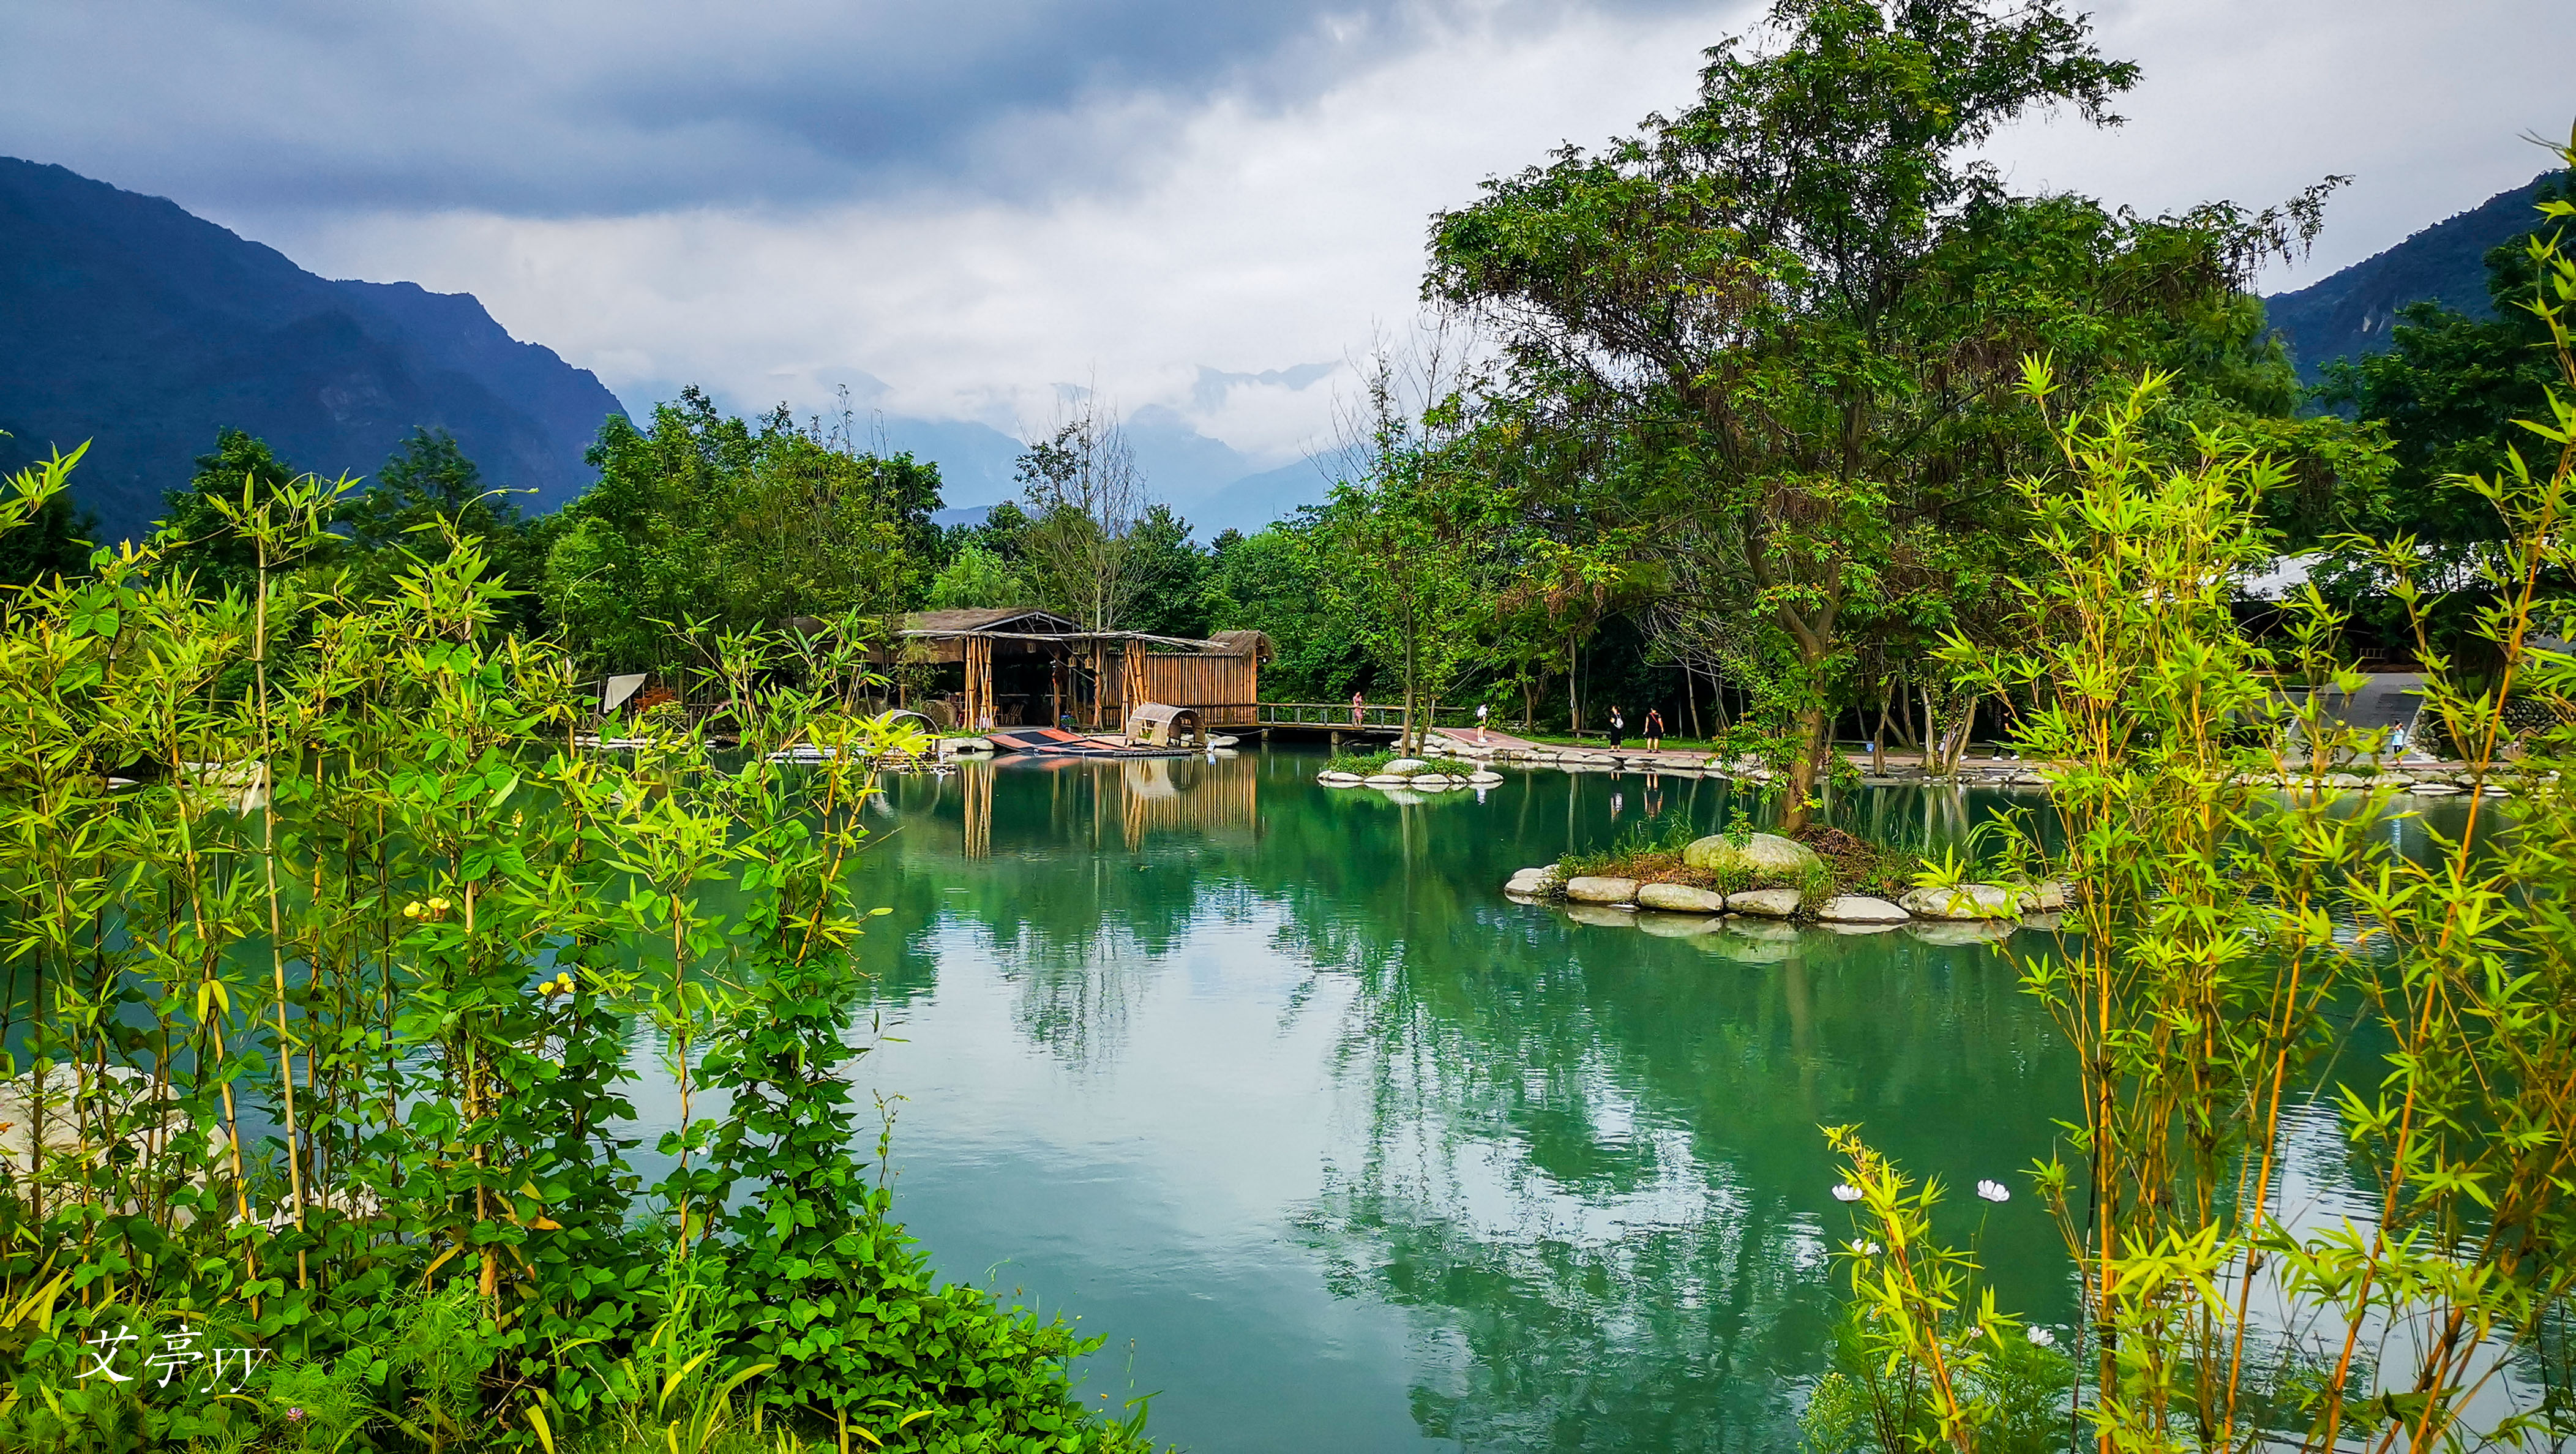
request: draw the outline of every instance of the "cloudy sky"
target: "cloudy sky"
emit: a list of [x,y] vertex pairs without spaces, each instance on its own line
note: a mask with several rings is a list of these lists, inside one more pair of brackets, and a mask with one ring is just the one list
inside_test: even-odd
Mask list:
[[[1592,143],[1689,97],[1699,49],[1755,18],[1743,0],[1092,0],[779,0],[752,4],[499,0],[351,5],[342,0],[0,0],[0,150],[175,200],[322,273],[474,292],[514,334],[549,344],[639,406],[698,380],[735,405],[824,403],[838,383],[885,412],[1028,428],[1050,417],[1059,385],[1093,384],[1127,410],[1161,405],[1263,464],[1292,460],[1325,432],[1336,364],[1412,315],[1426,216],[1564,140]],[[2576,5],[2566,0],[2103,0],[2096,17],[2103,48],[2146,67],[2119,131],[2037,123],[1998,146],[2019,187],[2074,189],[2153,212],[2215,197],[2268,203],[2330,173],[2354,174],[2312,262],[2269,283],[2294,287],[2531,176],[2544,160],[2519,134],[2565,132],[2576,115]]]

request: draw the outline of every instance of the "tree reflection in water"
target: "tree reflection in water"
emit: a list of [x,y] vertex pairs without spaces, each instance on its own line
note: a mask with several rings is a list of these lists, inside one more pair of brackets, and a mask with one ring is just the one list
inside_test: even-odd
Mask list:
[[[1397,1309],[1414,1329],[1407,1382],[1418,1433],[1483,1449],[1734,1449],[1791,1447],[1796,1385],[1820,1369],[1833,1302],[1827,1251],[1849,1233],[1819,1125],[1861,1120],[1885,1150],[1956,1189],[1943,1227],[1963,1242],[1984,1232],[2001,1299],[2049,1322],[2068,1309],[2062,1254],[2029,1198],[1991,1209],[1964,1190],[1982,1176],[2010,1180],[2051,1142],[2052,1091],[2075,1081],[2051,1032],[1988,948],[1934,946],[1908,934],[1656,937],[1509,903],[1495,889],[1510,870],[1611,836],[1606,778],[1518,775],[1482,802],[1458,793],[1409,804],[1313,787],[1314,757],[1280,752],[1217,762],[998,766],[989,796],[921,780],[900,784],[885,898],[907,929],[872,961],[890,1002],[929,993],[952,935],[972,935],[1012,990],[1012,1023],[1029,1046],[1078,1073],[1155,1051],[1136,1028],[1156,995],[1189,992],[1173,966],[1229,926],[1266,936],[1268,973],[1288,975],[1279,1032],[1333,1016],[1319,1099],[1333,1119],[1311,1194],[1279,1209],[1282,1260],[1310,1257],[1333,1294]],[[1937,804],[1868,797],[1858,804],[1943,834],[1989,806],[1947,793]],[[1721,783],[1659,784],[1661,804],[1713,830],[1731,807]],[[988,804],[989,860],[967,861],[964,809]]]

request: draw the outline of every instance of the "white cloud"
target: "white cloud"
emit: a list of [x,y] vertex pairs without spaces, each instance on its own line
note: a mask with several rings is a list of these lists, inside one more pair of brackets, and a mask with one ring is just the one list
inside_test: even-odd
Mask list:
[[829,376],[861,369],[889,383],[877,406],[891,413],[1041,424],[1052,415],[1055,383],[1092,380],[1126,409],[1162,402],[1265,464],[1292,459],[1326,428],[1331,386],[1234,385],[1213,412],[1194,402],[1199,367],[1255,372],[1347,357],[1378,326],[1413,314],[1428,213],[1471,200],[1481,177],[1537,160],[1566,138],[1591,144],[1689,95],[1700,49],[1726,29],[1725,18],[1619,20],[1580,14],[1547,31],[1468,30],[1349,78],[1310,101],[1281,109],[1230,98],[1157,122],[1171,133],[1169,164],[1142,186],[1010,202],[910,194],[801,209],[701,208],[622,217],[541,219],[486,212],[215,215],[326,274],[409,279],[438,290],[474,292],[516,335],[545,342],[631,399],[700,380],[746,408],[783,398],[803,409],[826,399]]
[[2118,108],[2130,121],[2117,131],[2098,132],[2070,120],[2023,129],[1994,148],[2019,189],[2068,188],[2155,213],[2222,198],[2257,207],[2281,201],[2330,173],[2355,178],[2328,206],[2326,229],[2307,263],[2267,274],[2267,292],[2303,286],[2530,178],[2550,164],[2546,154],[2517,138],[2528,132],[2565,138],[2576,107],[2567,58],[2576,52],[2576,4],[2549,0],[2108,0],[2096,10],[2097,37],[2106,54],[2140,61],[2145,78]]
[[[991,192],[883,190],[832,204],[715,205],[557,219],[490,211],[257,212],[191,201],[319,271],[474,292],[519,336],[545,341],[638,403],[699,380],[740,406],[825,403],[830,381],[861,370],[888,383],[875,405],[891,413],[1043,425],[1060,382],[1091,381],[1126,409],[1164,403],[1264,464],[1292,458],[1327,431],[1330,386],[1230,385],[1212,409],[1195,400],[1201,366],[1247,373],[1345,357],[1413,312],[1428,213],[1469,200],[1481,177],[1536,161],[1563,139],[1592,144],[1690,96],[1700,49],[1754,13],[1741,3],[1639,16],[1577,11],[1536,30],[1519,18],[1437,27],[1299,101],[1138,93],[1094,96],[1028,147],[1046,156],[1063,134],[1151,139],[1149,175],[1110,169],[1083,186]],[[2105,51],[2144,62],[2146,81],[2121,107],[2131,124],[2107,134],[2068,120],[2022,128],[1995,146],[2020,188],[2071,188],[2154,212],[2220,196],[2257,204],[2281,199],[2327,172],[2357,173],[2310,265],[2272,280],[2293,287],[2530,176],[2544,160],[2517,132],[2562,132],[2575,105],[2562,65],[2576,38],[2576,7],[2548,0],[2267,0],[2115,0],[2099,20]]]

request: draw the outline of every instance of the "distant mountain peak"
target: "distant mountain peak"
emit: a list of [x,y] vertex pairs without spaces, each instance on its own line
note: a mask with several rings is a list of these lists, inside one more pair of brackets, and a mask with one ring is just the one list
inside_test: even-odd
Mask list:
[[0,468],[94,441],[75,478],[78,503],[97,514],[103,540],[138,535],[160,514],[164,491],[184,487],[222,428],[239,428],[266,440],[287,463],[326,475],[369,475],[417,428],[447,429],[493,484],[535,491],[534,509],[565,503],[593,478],[582,457],[602,421],[622,407],[597,378],[539,345],[514,340],[471,294],[438,294],[411,284],[328,280],[165,199],[125,191],[54,165],[0,157],[0,431]]

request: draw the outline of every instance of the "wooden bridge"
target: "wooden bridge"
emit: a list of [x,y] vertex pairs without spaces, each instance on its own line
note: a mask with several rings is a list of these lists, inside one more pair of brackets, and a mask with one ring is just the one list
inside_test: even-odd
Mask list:
[[[1264,703],[1233,707],[1224,718],[1211,713],[1210,720],[1257,730],[1283,729],[1297,735],[1340,733],[1374,736],[1400,734],[1406,713],[1400,705],[1363,704],[1355,710],[1350,703]],[[1434,708],[1431,725],[1452,727],[1473,726],[1472,708]]]

